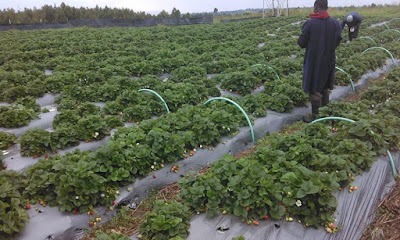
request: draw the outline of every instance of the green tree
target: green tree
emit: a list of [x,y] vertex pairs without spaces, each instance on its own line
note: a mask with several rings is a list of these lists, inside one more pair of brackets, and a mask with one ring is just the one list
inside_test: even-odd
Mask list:
[[169,14],[164,10],[163,10],[156,16],[160,18],[165,18],[169,17]]
[[174,7],[172,10],[171,15],[171,17],[180,17],[181,14],[179,10]]

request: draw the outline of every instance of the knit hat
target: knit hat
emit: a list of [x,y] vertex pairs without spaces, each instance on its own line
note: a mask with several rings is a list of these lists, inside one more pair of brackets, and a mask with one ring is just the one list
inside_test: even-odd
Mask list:
[[314,2],[314,6],[318,7],[319,9],[326,10],[328,9],[328,1],[326,0],[317,0]]
[[348,15],[346,20],[348,21],[346,22],[352,22],[353,20],[353,16],[352,15]]

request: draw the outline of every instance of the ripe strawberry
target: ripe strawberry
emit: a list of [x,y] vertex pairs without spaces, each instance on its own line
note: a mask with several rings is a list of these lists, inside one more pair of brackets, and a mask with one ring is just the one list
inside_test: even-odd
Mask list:
[[72,212],[75,216],[78,212],[77,208],[74,208]]
[[259,222],[255,220],[253,221],[253,225],[258,226],[259,224]]
[[88,215],[94,215],[96,213],[92,210],[91,209],[88,213]]
[[31,204],[30,203],[26,203],[25,205],[25,209],[27,209],[27,210],[31,208]]
[[88,223],[90,227],[93,227],[97,224],[95,222],[91,221]]
[[116,205],[116,201],[112,201],[112,206]]
[[334,224],[333,223],[329,223],[328,227],[333,230],[336,228]]
[[248,211],[250,210],[250,207],[245,207],[245,210]]
[[263,220],[268,220],[269,216],[268,218],[268,215],[264,215],[263,218]]

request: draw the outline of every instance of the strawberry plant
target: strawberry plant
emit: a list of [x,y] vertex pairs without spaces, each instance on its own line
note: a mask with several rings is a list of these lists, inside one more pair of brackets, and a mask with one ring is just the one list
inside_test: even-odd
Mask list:
[[43,129],[30,129],[24,133],[19,140],[19,141],[21,148],[21,155],[24,156],[32,156],[36,157],[40,156],[45,153],[51,151],[50,142],[51,138],[49,132]]
[[105,136],[108,135],[110,129],[108,127],[102,116],[96,115],[90,115],[80,118],[76,124],[77,134],[78,139],[80,139],[86,141],[101,139]]
[[184,66],[174,70],[171,72],[171,76],[168,80],[176,82],[182,82],[186,79],[190,79],[192,77],[206,77],[206,71],[204,68],[197,66]]
[[251,72],[234,72],[232,73],[222,74],[218,76],[217,77],[221,83],[221,88],[231,91],[236,93],[245,95],[251,93],[252,89],[253,90],[262,84],[262,81],[251,74]]
[[0,127],[10,128],[14,128],[23,126],[28,125],[29,122],[34,119],[37,118],[38,114],[34,112],[34,110],[26,108],[25,106],[21,105],[16,105],[14,104],[10,106],[0,106]]
[[26,221],[28,221],[28,215],[25,209],[26,200],[22,196],[22,192],[24,188],[25,184],[25,180],[23,176],[15,172],[11,171],[1,170],[0,173],[0,206],[2,206],[0,209],[0,239],[12,239],[13,236],[22,230],[24,226]]
[[[67,154],[64,157],[58,156],[53,157],[47,160],[41,160],[34,166],[28,170],[28,183],[24,193],[28,197],[34,201],[41,199],[46,202],[51,206],[59,206],[61,211],[71,211],[76,208],[81,212],[87,211],[94,206],[101,205],[106,206],[115,199],[116,189],[112,180],[114,177],[110,176],[110,180],[107,181],[108,175],[106,166],[96,162],[95,157],[83,152],[76,151],[76,152]],[[109,173],[117,174],[125,174],[125,171],[117,168],[114,173],[111,165],[107,167],[111,169]]]
[[6,89],[3,94],[4,94],[3,99],[4,100],[7,102],[13,102],[17,100],[19,98],[23,98],[29,96],[28,93],[28,88],[25,86],[13,86],[15,87],[10,87],[6,88]]
[[78,136],[77,137],[77,132],[75,128],[71,126],[60,126],[55,129],[57,130],[50,133],[50,146],[52,150],[52,151],[56,151],[59,149],[63,149],[79,145],[80,142]]
[[32,97],[28,96],[30,97],[19,98],[13,103],[16,105],[21,105],[28,109],[32,110],[36,113],[39,113],[41,111],[40,106],[40,105],[36,103],[36,100]]
[[184,239],[189,235],[190,215],[187,206],[184,205],[174,200],[168,202],[160,200],[156,200],[154,203],[153,208],[150,212],[146,213],[145,218],[143,222],[139,228],[139,234],[141,235],[141,239],[158,239],[162,240],[173,239]]
[[1,131],[0,132],[0,150],[4,150],[8,148],[14,144],[15,144],[17,139],[15,135],[14,134]]

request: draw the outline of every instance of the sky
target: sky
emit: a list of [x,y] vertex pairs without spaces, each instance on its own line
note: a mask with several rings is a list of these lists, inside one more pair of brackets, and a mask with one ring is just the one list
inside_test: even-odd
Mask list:
[[[190,0],[0,0],[0,9],[12,8],[15,10],[22,10],[25,8],[39,8],[45,5],[59,6],[63,2],[69,6],[80,7],[85,7],[92,8],[96,6],[103,7],[107,6],[113,8],[128,8],[138,12],[142,11],[153,14],[158,13],[163,10],[170,12],[175,6],[181,13],[212,12],[216,8],[220,11],[238,10],[252,8],[263,8],[263,0],[200,0],[196,1]],[[328,0],[329,6],[348,6],[352,5],[356,6],[369,5],[373,3],[378,4],[400,4],[400,0]],[[314,0],[289,0],[289,7],[312,7]],[[272,0],[266,1],[264,2],[269,2],[265,6],[271,5]],[[286,3],[286,0],[279,0]]]

